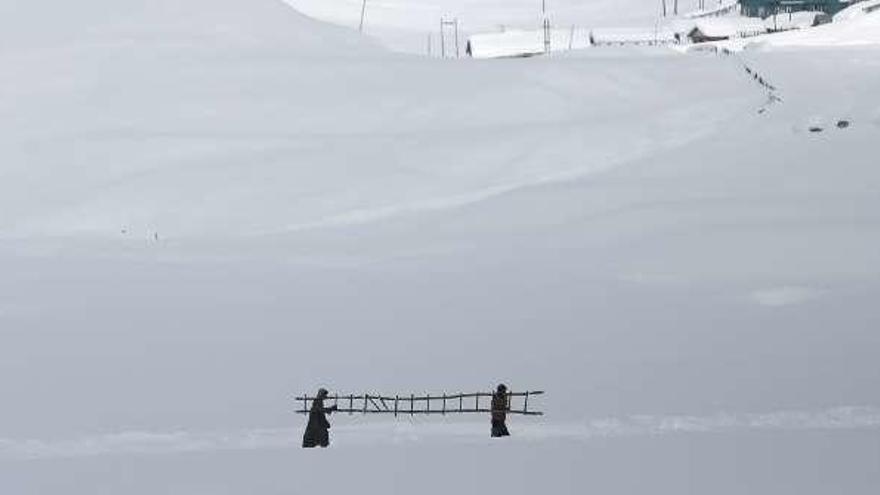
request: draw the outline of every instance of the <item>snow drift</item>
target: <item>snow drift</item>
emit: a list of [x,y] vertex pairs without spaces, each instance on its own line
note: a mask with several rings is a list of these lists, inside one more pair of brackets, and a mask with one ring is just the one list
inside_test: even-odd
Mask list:
[[[492,61],[444,61],[389,54],[347,32],[258,1],[211,2],[218,11],[197,15],[210,2],[81,1],[41,24],[47,3],[3,1],[0,95],[0,425],[0,492],[19,494],[291,493],[319,491],[450,492],[449,476],[467,480],[467,489],[485,493],[680,493],[810,495],[828,492],[872,495],[880,484],[877,418],[878,294],[880,290],[880,173],[875,154],[880,122],[880,67],[876,49],[773,50],[687,56],[653,49],[597,49],[555,57]],[[294,415],[291,396],[325,386],[340,393],[484,390],[500,381],[518,388],[546,388],[543,419],[509,420],[514,437],[501,445],[488,439],[488,418],[413,418],[382,425],[371,418],[333,415],[332,448],[318,453],[297,448],[303,418]],[[770,99],[755,74],[774,85],[780,99]]]
[[[622,70],[615,61],[571,62],[562,70],[547,66],[535,76],[515,65],[489,66],[452,65],[382,53],[357,44],[357,34],[316,23],[269,1],[253,2],[115,2],[104,15],[105,1],[91,0],[66,13],[82,30],[60,31],[40,45],[25,44],[25,38],[43,39],[37,30],[13,39],[24,48],[5,51],[1,62],[11,69],[1,96],[8,103],[7,118],[0,125],[5,180],[0,185],[0,236],[76,234],[121,237],[267,234],[331,224],[350,223],[466,203],[538,182],[590,173],[709,132],[728,112],[727,100],[761,98],[724,68],[679,59],[670,54],[649,58],[642,69]],[[6,19],[7,24],[28,25],[40,11],[37,3]],[[635,127],[621,115],[645,112]],[[700,124],[684,116],[685,108],[704,119]],[[707,78],[717,81],[713,86],[692,82]],[[585,142],[583,135],[606,137]],[[623,94],[620,87],[640,88]],[[533,158],[547,152],[548,160]]]

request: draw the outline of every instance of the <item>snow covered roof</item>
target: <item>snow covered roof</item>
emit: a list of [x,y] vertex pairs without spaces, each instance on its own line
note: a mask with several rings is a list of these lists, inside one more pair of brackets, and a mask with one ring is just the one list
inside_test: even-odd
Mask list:
[[475,58],[497,58],[536,55],[544,52],[543,34],[539,31],[510,30],[505,32],[474,34],[468,38],[467,45],[470,50],[470,55]]
[[696,27],[703,35],[712,38],[729,38],[753,36],[764,33],[768,30],[761,19],[748,17],[717,17],[699,19],[695,21]]
[[675,35],[674,31],[668,29],[636,28],[599,28],[591,30],[591,38],[595,44],[646,44],[658,42],[661,43],[670,42],[675,39]]

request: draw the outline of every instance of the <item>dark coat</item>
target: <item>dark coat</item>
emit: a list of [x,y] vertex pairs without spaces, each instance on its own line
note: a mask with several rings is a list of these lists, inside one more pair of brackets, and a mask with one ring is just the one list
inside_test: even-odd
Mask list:
[[505,422],[506,420],[506,414],[509,409],[509,403],[506,392],[497,392],[493,394],[492,402],[491,425],[492,423],[491,434],[492,437],[505,437],[510,435]]
[[504,423],[506,420],[506,413],[509,409],[509,403],[505,392],[496,392],[493,394],[491,406],[492,412],[491,414],[493,422],[499,422]]
[[311,448],[319,446],[324,447],[329,446],[329,434],[330,424],[326,417],[326,414],[335,410],[335,407],[327,408],[324,407],[323,399],[315,399],[310,410],[308,423],[303,438],[303,448]]

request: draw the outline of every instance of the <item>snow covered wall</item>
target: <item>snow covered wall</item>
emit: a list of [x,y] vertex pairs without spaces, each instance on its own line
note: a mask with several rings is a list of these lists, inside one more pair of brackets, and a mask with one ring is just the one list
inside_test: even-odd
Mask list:
[[[81,0],[74,5],[0,0],[0,419],[0,494],[125,494],[447,493],[794,494],[872,494],[880,484],[880,383],[877,297],[880,289],[880,175],[875,152],[880,125],[880,56],[871,47],[752,51],[733,56],[610,49],[558,57],[492,61],[446,61],[389,53],[353,31],[317,22],[268,0],[163,2]],[[378,419],[333,415],[332,448],[319,452],[298,449],[303,421],[290,397],[325,386],[333,392],[432,393],[486,390],[502,380],[516,390],[542,387],[544,418],[510,418],[510,442],[490,442],[487,417]],[[754,73],[772,83],[782,101],[770,101]]]

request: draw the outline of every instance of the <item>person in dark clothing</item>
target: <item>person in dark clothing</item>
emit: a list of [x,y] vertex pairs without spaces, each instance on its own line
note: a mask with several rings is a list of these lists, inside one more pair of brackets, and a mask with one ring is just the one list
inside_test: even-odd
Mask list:
[[324,408],[324,401],[329,394],[326,389],[321,388],[313,402],[309,414],[308,423],[303,438],[303,448],[325,447],[329,447],[329,434],[330,424],[325,415],[330,414],[338,408],[335,406],[328,408]]
[[510,435],[506,425],[506,416],[507,412],[510,408],[509,400],[507,394],[507,387],[503,384],[499,384],[492,398],[491,406],[491,437],[505,437]]

